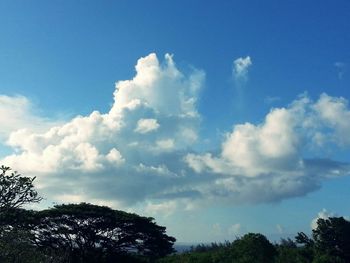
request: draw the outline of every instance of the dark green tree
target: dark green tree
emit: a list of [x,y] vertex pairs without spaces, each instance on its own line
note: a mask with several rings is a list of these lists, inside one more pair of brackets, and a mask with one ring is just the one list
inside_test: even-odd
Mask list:
[[275,263],[311,263],[313,259],[313,248],[311,247],[306,248],[305,246],[297,246],[297,244],[292,240],[288,238],[286,239],[281,239],[280,243],[275,245],[278,254],[276,258]]
[[315,244],[315,249],[318,257],[320,258],[318,262],[326,262],[326,260],[321,261],[321,258],[330,259],[330,262],[350,262],[350,222],[342,217],[331,217],[327,219],[320,218],[317,222],[317,228],[313,230],[313,237]]
[[15,228],[10,231],[5,231],[1,234],[0,243],[0,261],[5,263],[9,262],[14,263],[27,263],[50,262],[46,260],[49,258],[46,254],[39,252],[35,246],[31,242],[31,235],[29,231],[18,228]]
[[173,252],[173,245],[176,239],[165,234],[165,227],[159,226],[155,223],[153,218],[137,216],[138,215],[112,209],[107,207],[82,203],[78,204],[58,205],[53,208],[37,212],[32,221],[31,231],[35,237],[33,241],[40,249],[61,250],[69,254],[72,262],[114,262],[113,260],[124,258],[123,262],[127,262],[126,258],[131,255],[143,256],[149,258],[155,258],[164,256]]
[[342,217],[331,217],[327,219],[317,219],[317,228],[312,230],[312,238],[310,238],[305,234],[301,232],[296,237],[296,242],[303,246],[299,247],[299,248],[303,258],[309,260],[305,262],[322,263],[346,263],[350,262],[350,222]]
[[263,262],[265,263],[274,262],[274,259],[277,253],[275,248],[264,235],[256,233],[249,233],[240,238],[236,240],[232,243],[232,258],[236,260],[233,262],[242,263],[258,263]]
[[298,247],[297,249],[299,261],[296,262],[310,263],[313,261],[315,255],[314,244],[314,240],[306,235],[306,234],[302,232],[298,232],[297,236],[295,238],[297,245],[298,243]]

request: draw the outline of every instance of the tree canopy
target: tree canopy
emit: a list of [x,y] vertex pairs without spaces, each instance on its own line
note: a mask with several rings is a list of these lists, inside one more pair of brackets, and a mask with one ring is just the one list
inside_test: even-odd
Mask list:
[[27,210],[22,207],[26,204],[40,202],[42,199],[34,188],[33,182],[35,178],[21,176],[16,172],[10,172],[10,167],[0,166],[0,262],[85,262],[140,262],[145,259],[155,259],[174,252],[173,245],[176,239],[167,235],[165,227],[157,225],[152,217],[144,217],[134,214],[112,209],[108,207],[84,203],[78,204],[64,204],[40,211]]
[[275,248],[264,235],[257,233],[248,233],[241,238],[234,241],[232,245],[232,256],[238,260],[234,262],[245,263],[263,262],[265,263],[274,262],[274,257],[276,254],[276,250]]
[[165,234],[166,228],[156,224],[153,218],[139,216],[135,214],[128,213],[103,206],[99,206],[85,203],[79,204],[58,205],[53,208],[37,212],[34,216],[32,222],[31,231],[34,235],[34,243],[40,248],[61,249],[72,255],[76,262],[94,262],[95,258],[112,257],[130,254],[144,255],[150,257],[161,257],[173,252],[173,245],[176,239]]

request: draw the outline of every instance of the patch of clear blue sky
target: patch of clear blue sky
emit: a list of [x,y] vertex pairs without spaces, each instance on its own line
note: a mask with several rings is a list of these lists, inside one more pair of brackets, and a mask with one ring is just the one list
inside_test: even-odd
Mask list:
[[[315,97],[323,90],[333,95],[347,96],[344,82],[348,83],[348,75],[344,75],[342,81],[338,80],[334,63],[338,61],[349,62],[350,24],[348,17],[350,6],[348,1],[251,1],[205,1],[102,1],[30,1],[6,0],[0,2],[0,84],[3,93],[19,93],[33,97],[41,107],[49,111],[66,110],[83,114],[95,108],[106,112],[111,102],[114,81],[129,78],[134,75],[133,66],[139,57],[155,51],[160,57],[166,52],[174,53],[176,62],[184,69],[189,64],[207,71],[207,86],[202,95],[200,109],[203,115],[212,121],[216,120],[219,127],[230,125],[233,120],[257,119],[261,110],[248,105],[253,102],[268,111],[262,100],[266,96],[280,96],[284,104],[306,90]],[[245,109],[237,116],[233,103],[234,91],[231,73],[233,58],[250,55],[253,61],[249,81],[245,88]],[[226,118],[216,118],[221,114],[225,114]]]
[[[88,114],[95,109],[106,112],[111,104],[115,81],[131,78],[134,74],[134,65],[139,57],[155,52],[161,57],[167,52],[175,54],[175,61],[182,70],[190,71],[192,66],[206,71],[206,84],[199,103],[199,110],[203,117],[203,136],[218,142],[222,132],[229,131],[233,124],[248,121],[256,123],[262,119],[272,106],[285,106],[305,91],[316,100],[322,91],[334,96],[342,96],[349,99],[350,33],[350,0],[294,1],[262,0],[248,1],[201,1],[197,0],[175,1],[94,1],[0,0],[0,94],[21,94],[31,98],[44,114],[52,117],[61,114],[70,116]],[[306,230],[309,219],[324,207],[339,213],[350,214],[350,210],[344,209],[343,201],[348,200],[347,189],[350,180],[343,179],[326,183],[326,187],[303,198],[297,198],[282,202],[283,206],[274,205],[240,206],[231,210],[223,207],[202,212],[204,227],[217,221],[214,213],[221,213],[224,220],[221,224],[251,222],[251,231],[271,232],[275,224],[290,225],[291,231]],[[234,59],[249,55],[254,63],[249,72],[249,79],[243,90],[243,107],[235,107],[236,90],[232,78],[232,63]],[[346,65],[343,77],[339,79],[335,62],[342,62]],[[185,214],[174,218],[175,223],[171,224],[171,219],[165,220],[175,231],[181,217],[188,219]],[[264,98],[269,96],[281,98],[272,105],[264,103]],[[271,222],[271,217],[264,213],[270,213],[276,222]],[[179,239],[188,240],[184,233]],[[297,206],[298,212],[290,213]]]

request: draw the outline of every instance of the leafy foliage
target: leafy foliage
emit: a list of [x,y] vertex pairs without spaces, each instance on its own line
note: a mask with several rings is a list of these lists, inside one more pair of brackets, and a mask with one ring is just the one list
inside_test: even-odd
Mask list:
[[31,263],[44,262],[45,255],[39,252],[30,242],[30,233],[27,231],[19,229],[14,229],[10,231],[2,232],[0,243],[0,262],[10,262]]
[[232,245],[232,256],[237,259],[236,262],[243,263],[265,262],[266,263],[273,262],[274,257],[276,254],[275,248],[268,240],[264,235],[256,233],[250,233],[245,235],[241,238],[234,241]]
[[41,201],[42,199],[34,188],[33,183],[35,177],[32,178],[28,177],[24,177],[17,173],[16,171],[9,174],[10,175],[6,174],[11,170],[9,167],[1,166],[0,169],[0,213],[2,213],[9,209],[19,208],[26,204],[31,203],[36,203]]
[[173,255],[162,259],[158,262],[165,263],[182,263],[186,262],[211,263],[233,263],[231,262],[246,263],[263,262],[265,263],[274,262],[274,257],[276,254],[276,248],[268,241],[266,237],[261,234],[249,233],[231,243],[227,242],[220,244],[213,243],[209,246],[201,245],[195,247],[190,251],[186,253],[178,255]]
[[350,262],[350,222],[346,220],[342,217],[331,217],[327,219],[318,219],[317,224],[317,228],[313,230],[313,238],[315,242],[315,248],[318,254],[324,258],[326,257],[332,259],[332,262]]
[[297,243],[292,240],[288,238],[289,239],[281,239],[280,243],[275,245],[277,251],[277,255],[275,259],[275,263],[307,263],[312,262],[313,258],[313,251],[312,247],[298,246],[297,247]]

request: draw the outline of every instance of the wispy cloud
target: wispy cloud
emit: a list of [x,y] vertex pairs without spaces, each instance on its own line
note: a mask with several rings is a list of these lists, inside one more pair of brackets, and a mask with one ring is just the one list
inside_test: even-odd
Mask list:
[[338,78],[340,80],[342,79],[345,73],[346,69],[346,64],[343,62],[335,62],[334,65],[335,66],[337,70]]
[[268,104],[272,104],[280,101],[281,99],[281,97],[275,96],[266,96],[264,99],[264,103]]
[[250,68],[252,64],[252,61],[250,57],[250,56],[246,56],[248,57],[241,57],[234,60],[233,63],[232,75],[235,85],[235,89],[234,106],[239,110],[243,109],[244,108],[245,86],[248,80],[249,67]]
[[36,114],[35,107],[28,98],[18,95],[14,96],[0,95],[0,121],[1,125],[0,132],[0,139],[3,141],[7,140],[10,134],[14,131],[22,129],[26,129],[34,131],[43,131],[54,125],[59,122],[54,122],[46,118],[40,116]]
[[227,231],[229,235],[236,236],[240,234],[241,234],[242,227],[240,223],[235,223],[237,224],[234,224],[230,226],[229,225],[228,231]]
[[233,75],[236,81],[246,81],[248,78],[248,71],[251,65],[252,65],[252,61],[250,57],[251,56],[248,56],[244,58],[242,57],[235,59],[233,63]]
[[284,229],[283,226],[282,226],[279,224],[277,224],[276,227],[276,229],[279,234],[283,234],[284,233]]

